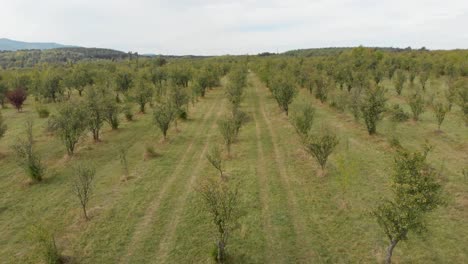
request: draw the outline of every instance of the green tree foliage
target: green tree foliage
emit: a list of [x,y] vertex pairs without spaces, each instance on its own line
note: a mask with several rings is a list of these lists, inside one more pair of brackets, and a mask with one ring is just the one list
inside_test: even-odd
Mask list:
[[105,117],[105,111],[103,102],[104,98],[103,91],[99,91],[97,87],[90,87],[88,90],[85,102],[84,104],[88,115],[87,122],[88,120],[88,129],[92,132],[94,141],[96,142],[100,140],[100,131],[104,123]]
[[436,172],[426,162],[427,151],[420,153],[419,152],[411,153],[403,151],[399,153],[395,159],[395,166],[391,186],[394,196],[393,200],[384,200],[373,212],[380,226],[383,230],[390,242],[387,252],[385,263],[391,263],[391,258],[395,247],[399,242],[408,238],[408,233],[413,232],[420,233],[426,229],[425,216],[442,204],[441,195],[441,187],[436,178]]
[[424,71],[419,74],[419,81],[423,91],[427,90],[426,89],[427,83],[429,79],[430,75],[428,71]]
[[434,109],[434,114],[436,118],[438,126],[439,131],[440,129],[440,128],[445,118],[446,114],[448,111],[448,106],[441,102],[436,102],[433,107]]
[[315,97],[321,101],[323,103],[327,101],[329,90],[332,84],[331,80],[326,74],[322,73],[319,74],[314,77],[315,91]]
[[234,109],[240,106],[240,102],[241,104],[244,88],[245,88],[247,84],[246,77],[246,72],[244,68],[240,67],[232,70],[231,71],[228,76],[228,81],[229,81],[226,87],[226,95],[228,100],[231,104]]
[[72,69],[70,73],[66,78],[65,80],[68,86],[72,87],[78,91],[80,97],[81,97],[83,92],[87,86],[93,85],[94,82],[92,73],[90,71],[91,65],[87,64],[78,64]]
[[297,88],[296,90],[295,83],[289,77],[284,74],[281,74],[272,80],[271,86],[271,90],[273,95],[281,109],[288,115],[289,110],[289,106],[292,102],[294,98],[297,93]]
[[141,77],[136,80],[136,84],[134,88],[132,90],[131,97],[134,101],[138,103],[140,110],[141,113],[145,113],[145,108],[146,104],[152,101],[153,92],[153,88],[151,87],[151,83],[150,83],[143,77]]
[[123,93],[123,94],[127,93],[132,86],[134,81],[134,77],[132,73],[124,69],[117,71],[115,78],[115,81],[117,92]]
[[466,126],[468,126],[468,79],[466,78],[462,78],[457,81],[454,86],[457,92],[457,97],[456,102],[461,109],[465,122]]
[[75,150],[76,145],[81,137],[85,132],[88,127],[88,113],[83,105],[72,101],[73,102],[68,102],[59,107],[57,115],[51,117],[51,122],[53,125],[55,132],[61,139],[64,143],[69,156],[73,155]]
[[111,126],[112,130],[117,130],[120,124],[119,117],[119,115],[122,110],[119,104],[108,95],[107,94],[103,96],[102,104],[103,116],[104,121],[108,123]]
[[45,98],[54,102],[58,102],[57,101],[64,93],[63,85],[62,81],[63,79],[59,72],[55,69],[50,68],[43,75],[40,90],[40,94]]
[[385,89],[378,85],[374,86],[371,86],[364,90],[364,96],[361,102],[361,112],[363,117],[369,134],[372,135],[376,133],[377,129],[377,123],[382,119],[381,115],[385,110],[385,105],[387,100],[385,96]]
[[228,153],[229,157],[231,153],[231,146],[235,140],[237,132],[236,133],[237,129],[235,121],[231,118],[225,118],[223,119],[218,121],[218,127],[221,134]]
[[225,263],[226,257],[227,257],[226,252],[227,244],[239,217],[239,201],[238,186],[230,182],[219,180],[207,180],[206,182],[201,184],[198,188],[198,192],[202,199],[205,209],[210,216],[213,224],[217,231],[216,246],[217,250],[216,259],[217,263]]
[[317,161],[321,167],[323,173],[325,168],[328,158],[338,144],[339,140],[335,134],[329,129],[325,129],[319,133],[310,135],[304,143],[306,149],[308,153],[312,155]]
[[6,101],[6,97],[8,90],[6,83],[3,81],[1,75],[0,77],[0,104],[1,108],[5,108]]
[[153,114],[154,120],[156,124],[161,131],[165,141],[167,138],[167,132],[169,128],[172,121],[176,118],[176,114],[174,106],[169,102],[165,101],[155,105]]
[[394,77],[394,83],[396,91],[398,95],[401,95],[404,85],[404,84],[406,81],[406,76],[403,70],[397,70]]
[[177,120],[179,117],[183,117],[183,115],[186,119],[188,114],[188,108],[189,98],[186,87],[175,85],[176,86],[171,86],[169,92],[169,100],[173,108],[174,114],[174,119],[176,130],[177,128]]
[[417,121],[419,120],[419,116],[424,112],[425,104],[423,96],[418,92],[417,92],[410,96],[410,97],[408,102],[410,106],[413,116],[413,120]]
[[313,122],[315,113],[315,109],[312,106],[312,105],[306,102],[300,102],[294,110],[291,121],[297,132],[301,138],[302,139],[306,139],[312,127]]
[[191,68],[187,65],[177,65],[172,67],[169,70],[169,78],[173,84],[177,85],[178,86],[188,87],[189,82],[192,78]]
[[29,177],[33,182],[41,182],[45,173],[45,167],[41,160],[40,155],[36,152],[34,148],[33,129],[33,121],[27,121],[26,126],[26,138],[21,138],[17,139],[15,143],[12,147],[17,156],[17,160],[20,166],[24,168],[25,171]]
[[85,219],[88,220],[90,219],[87,213],[87,207],[92,194],[93,188],[93,183],[96,172],[95,168],[89,165],[81,164],[74,168],[74,175],[72,179],[72,190],[75,195],[78,199],[80,203]]

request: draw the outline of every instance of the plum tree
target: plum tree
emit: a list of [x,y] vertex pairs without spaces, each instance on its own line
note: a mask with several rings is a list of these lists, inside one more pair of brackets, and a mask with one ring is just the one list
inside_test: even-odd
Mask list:
[[392,190],[394,194],[393,200],[385,200],[372,212],[378,223],[388,238],[390,242],[385,260],[385,264],[390,264],[394,248],[402,240],[407,240],[409,232],[413,232],[420,233],[426,229],[425,219],[425,215],[433,210],[442,204],[441,193],[441,187],[436,178],[436,172],[426,163],[427,149],[422,153],[418,152],[412,153],[405,151],[398,153],[395,159],[395,166],[392,181]]

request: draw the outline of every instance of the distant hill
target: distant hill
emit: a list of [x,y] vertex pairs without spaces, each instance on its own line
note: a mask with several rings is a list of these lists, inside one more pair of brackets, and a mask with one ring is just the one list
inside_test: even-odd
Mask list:
[[69,47],[74,47],[72,46],[55,43],[49,42],[51,43],[41,42],[25,42],[13,40],[5,38],[0,38],[0,50],[5,51],[11,51],[24,50],[37,49],[41,50],[58,48]]
[[0,51],[0,68],[17,68],[32,67],[39,63],[59,63],[57,64],[72,62],[72,63],[83,60],[93,60],[100,59],[119,60],[129,58],[130,54],[120,51],[110,49],[94,48],[70,47],[63,48],[56,48],[43,50],[37,49],[10,51]]

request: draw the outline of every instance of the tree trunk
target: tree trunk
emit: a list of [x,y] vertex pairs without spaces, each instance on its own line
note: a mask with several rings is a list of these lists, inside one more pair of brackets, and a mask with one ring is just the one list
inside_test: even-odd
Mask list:
[[218,263],[224,263],[225,253],[225,246],[223,242],[221,241],[219,241],[217,245],[218,249],[218,253],[217,257]]
[[87,214],[86,207],[84,204],[82,207],[84,215],[84,216],[87,222],[89,219],[89,218]]
[[398,242],[397,240],[392,240],[391,243],[387,249],[387,253],[385,261],[385,264],[391,264],[391,259],[393,252],[394,249]]

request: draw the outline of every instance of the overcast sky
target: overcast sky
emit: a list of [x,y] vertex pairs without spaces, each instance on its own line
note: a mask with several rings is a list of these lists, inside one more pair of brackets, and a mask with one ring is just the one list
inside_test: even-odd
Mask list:
[[263,0],[259,1],[243,0],[228,1],[222,0],[0,0],[0,37],[24,41],[51,42],[89,47],[103,47],[143,53],[170,54],[200,54],[209,55],[232,54],[251,54],[265,51],[278,52],[294,49],[339,46],[388,46],[439,49],[468,48],[468,0],[393,0],[389,1],[369,0]]

